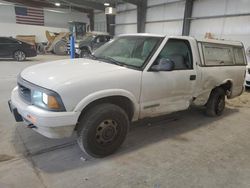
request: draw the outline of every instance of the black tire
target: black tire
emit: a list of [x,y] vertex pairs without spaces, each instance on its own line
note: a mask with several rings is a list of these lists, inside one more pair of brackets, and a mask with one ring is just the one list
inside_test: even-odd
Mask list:
[[44,43],[39,43],[38,42],[37,46],[36,50],[37,48],[37,53],[40,54],[44,54],[45,52],[45,45],[42,44]]
[[60,40],[55,43],[54,44],[53,49],[53,53],[55,53],[57,55],[66,55],[67,53],[67,42],[64,40]]
[[210,96],[206,105],[206,114],[209,116],[213,117],[220,116],[224,110],[225,106],[225,92],[223,88],[219,87],[211,91],[211,93]]
[[123,109],[116,105],[110,104],[99,104],[90,109],[84,116],[80,118],[78,127],[77,132],[77,140],[80,147],[84,153],[86,158],[101,158],[109,155],[113,153],[118,149],[125,139],[129,128],[129,121],[128,116]]
[[85,49],[81,49],[80,56],[80,58],[84,58],[89,56],[90,54],[89,50],[88,50],[84,48]]
[[14,52],[13,56],[16,61],[24,61],[26,59],[26,55],[23,51],[19,50],[18,50]]

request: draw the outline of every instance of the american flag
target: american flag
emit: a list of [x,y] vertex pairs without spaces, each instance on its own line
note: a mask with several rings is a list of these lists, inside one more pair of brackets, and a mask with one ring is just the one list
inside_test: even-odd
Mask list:
[[44,14],[43,9],[33,8],[27,7],[17,7],[16,5],[15,9],[16,19],[16,23],[20,24],[37,25],[44,25]]

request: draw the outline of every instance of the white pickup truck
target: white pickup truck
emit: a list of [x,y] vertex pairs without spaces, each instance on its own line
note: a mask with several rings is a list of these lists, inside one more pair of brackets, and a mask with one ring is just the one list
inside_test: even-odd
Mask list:
[[114,152],[123,142],[127,134],[130,122],[145,118],[158,116],[186,109],[191,105],[205,105],[207,116],[217,116],[221,115],[225,106],[225,96],[229,99],[242,95],[246,70],[246,58],[243,45],[239,42],[212,40],[198,41],[191,37],[173,37],[144,34],[136,34],[134,35],[122,35],[98,49],[90,58],[86,59],[63,60],[31,66],[22,71],[17,80],[18,86],[13,89],[9,106],[17,121],[24,121],[28,127],[49,138],[58,138],[71,136],[76,131],[79,145],[85,154],[90,157],[104,157]]

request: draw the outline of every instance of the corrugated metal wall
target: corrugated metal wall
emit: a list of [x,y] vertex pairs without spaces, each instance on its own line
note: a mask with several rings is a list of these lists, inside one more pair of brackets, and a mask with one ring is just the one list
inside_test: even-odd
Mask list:
[[[215,37],[220,38],[243,41],[246,47],[250,46],[250,14],[250,4],[250,0],[194,0],[193,13],[192,17],[197,18],[192,20],[191,25],[190,35],[199,38],[204,38],[206,32],[211,32]],[[183,20],[185,4],[185,0],[148,0],[148,5],[146,21],[146,32],[151,33],[155,33],[167,35],[181,35],[182,31]],[[137,21],[136,6],[128,4],[118,5],[118,13],[116,16],[116,25],[115,30],[116,34],[127,33],[136,33],[137,29],[136,25]],[[218,18],[215,16],[221,16]]]
[[94,30],[97,31],[105,32],[107,31],[106,16],[104,13],[105,12],[99,11],[95,11],[94,14]]
[[137,10],[135,5],[129,4],[119,4],[117,8],[117,13],[115,21],[116,24],[115,31],[116,34],[127,33],[136,33],[137,31]]
[[[203,38],[206,32],[210,32],[217,38],[236,40],[242,41],[246,47],[250,46],[250,15],[246,15],[250,13],[250,0],[219,0],[221,1],[215,0],[195,0],[194,4],[192,17],[197,17],[201,19],[192,20],[191,25],[190,35],[199,38]],[[223,15],[225,17],[218,17]]]
[[152,0],[148,0],[148,6],[146,18],[146,32],[151,33],[163,34],[168,35],[181,35],[182,31],[183,18],[185,6],[185,1],[172,1],[157,0],[159,1]]

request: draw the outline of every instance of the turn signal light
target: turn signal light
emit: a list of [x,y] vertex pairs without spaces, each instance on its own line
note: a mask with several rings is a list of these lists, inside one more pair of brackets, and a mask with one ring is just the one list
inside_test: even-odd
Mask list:
[[52,96],[48,96],[48,105],[47,103],[48,108],[53,109],[60,109],[60,106],[56,98],[57,97]]

